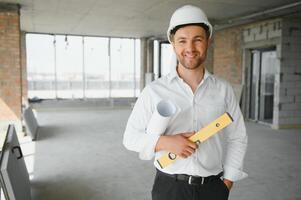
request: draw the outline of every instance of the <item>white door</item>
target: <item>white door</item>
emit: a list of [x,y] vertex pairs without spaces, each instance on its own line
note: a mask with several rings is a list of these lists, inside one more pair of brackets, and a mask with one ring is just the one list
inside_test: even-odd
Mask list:
[[1,166],[1,178],[2,186],[6,195],[9,200],[31,200],[30,182],[28,172],[24,161],[23,156],[14,126],[10,125],[8,129],[6,138],[2,153]]
[[277,69],[279,68],[279,62],[277,58],[276,50],[252,50],[252,62],[250,74],[250,97],[249,118],[254,120],[268,123],[272,123],[273,121],[274,94],[275,77]]

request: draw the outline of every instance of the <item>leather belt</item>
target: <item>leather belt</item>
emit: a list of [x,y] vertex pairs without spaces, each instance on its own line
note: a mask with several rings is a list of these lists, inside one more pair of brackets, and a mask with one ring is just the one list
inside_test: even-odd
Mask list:
[[223,172],[219,173],[219,174],[206,177],[197,176],[193,176],[184,174],[168,174],[163,172],[159,170],[157,170],[157,175],[162,176],[173,178],[176,181],[182,181],[186,182],[191,185],[202,185],[215,180],[218,179],[223,176]]

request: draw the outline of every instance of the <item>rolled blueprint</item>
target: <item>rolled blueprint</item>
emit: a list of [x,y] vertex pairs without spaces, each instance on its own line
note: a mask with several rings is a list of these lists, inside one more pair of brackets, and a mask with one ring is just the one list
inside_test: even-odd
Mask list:
[[175,104],[168,100],[161,100],[157,105],[155,110],[147,126],[146,132],[148,133],[146,134],[155,134],[160,135],[164,133],[168,125],[170,118],[175,114],[177,109],[176,108]]
[[[156,106],[155,110],[152,115],[146,129],[146,134],[151,137],[155,136],[159,136],[163,134],[165,132],[171,118],[176,112],[177,110],[175,104],[174,105],[171,101],[165,100],[161,100]],[[154,155],[153,146],[154,144],[148,141],[145,145],[144,151],[141,151],[139,154],[140,159],[144,160],[148,160],[152,159]]]

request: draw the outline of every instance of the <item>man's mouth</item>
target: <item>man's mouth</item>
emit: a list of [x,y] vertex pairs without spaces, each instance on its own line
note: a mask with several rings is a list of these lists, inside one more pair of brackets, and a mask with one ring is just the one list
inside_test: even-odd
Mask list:
[[197,57],[197,54],[185,54],[184,56],[189,59],[193,59]]

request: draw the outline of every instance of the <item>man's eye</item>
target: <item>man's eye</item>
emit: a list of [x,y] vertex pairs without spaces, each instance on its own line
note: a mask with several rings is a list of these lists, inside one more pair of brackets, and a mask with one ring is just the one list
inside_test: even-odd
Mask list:
[[179,40],[181,41],[177,41],[181,44],[185,43],[185,41],[183,40]]

